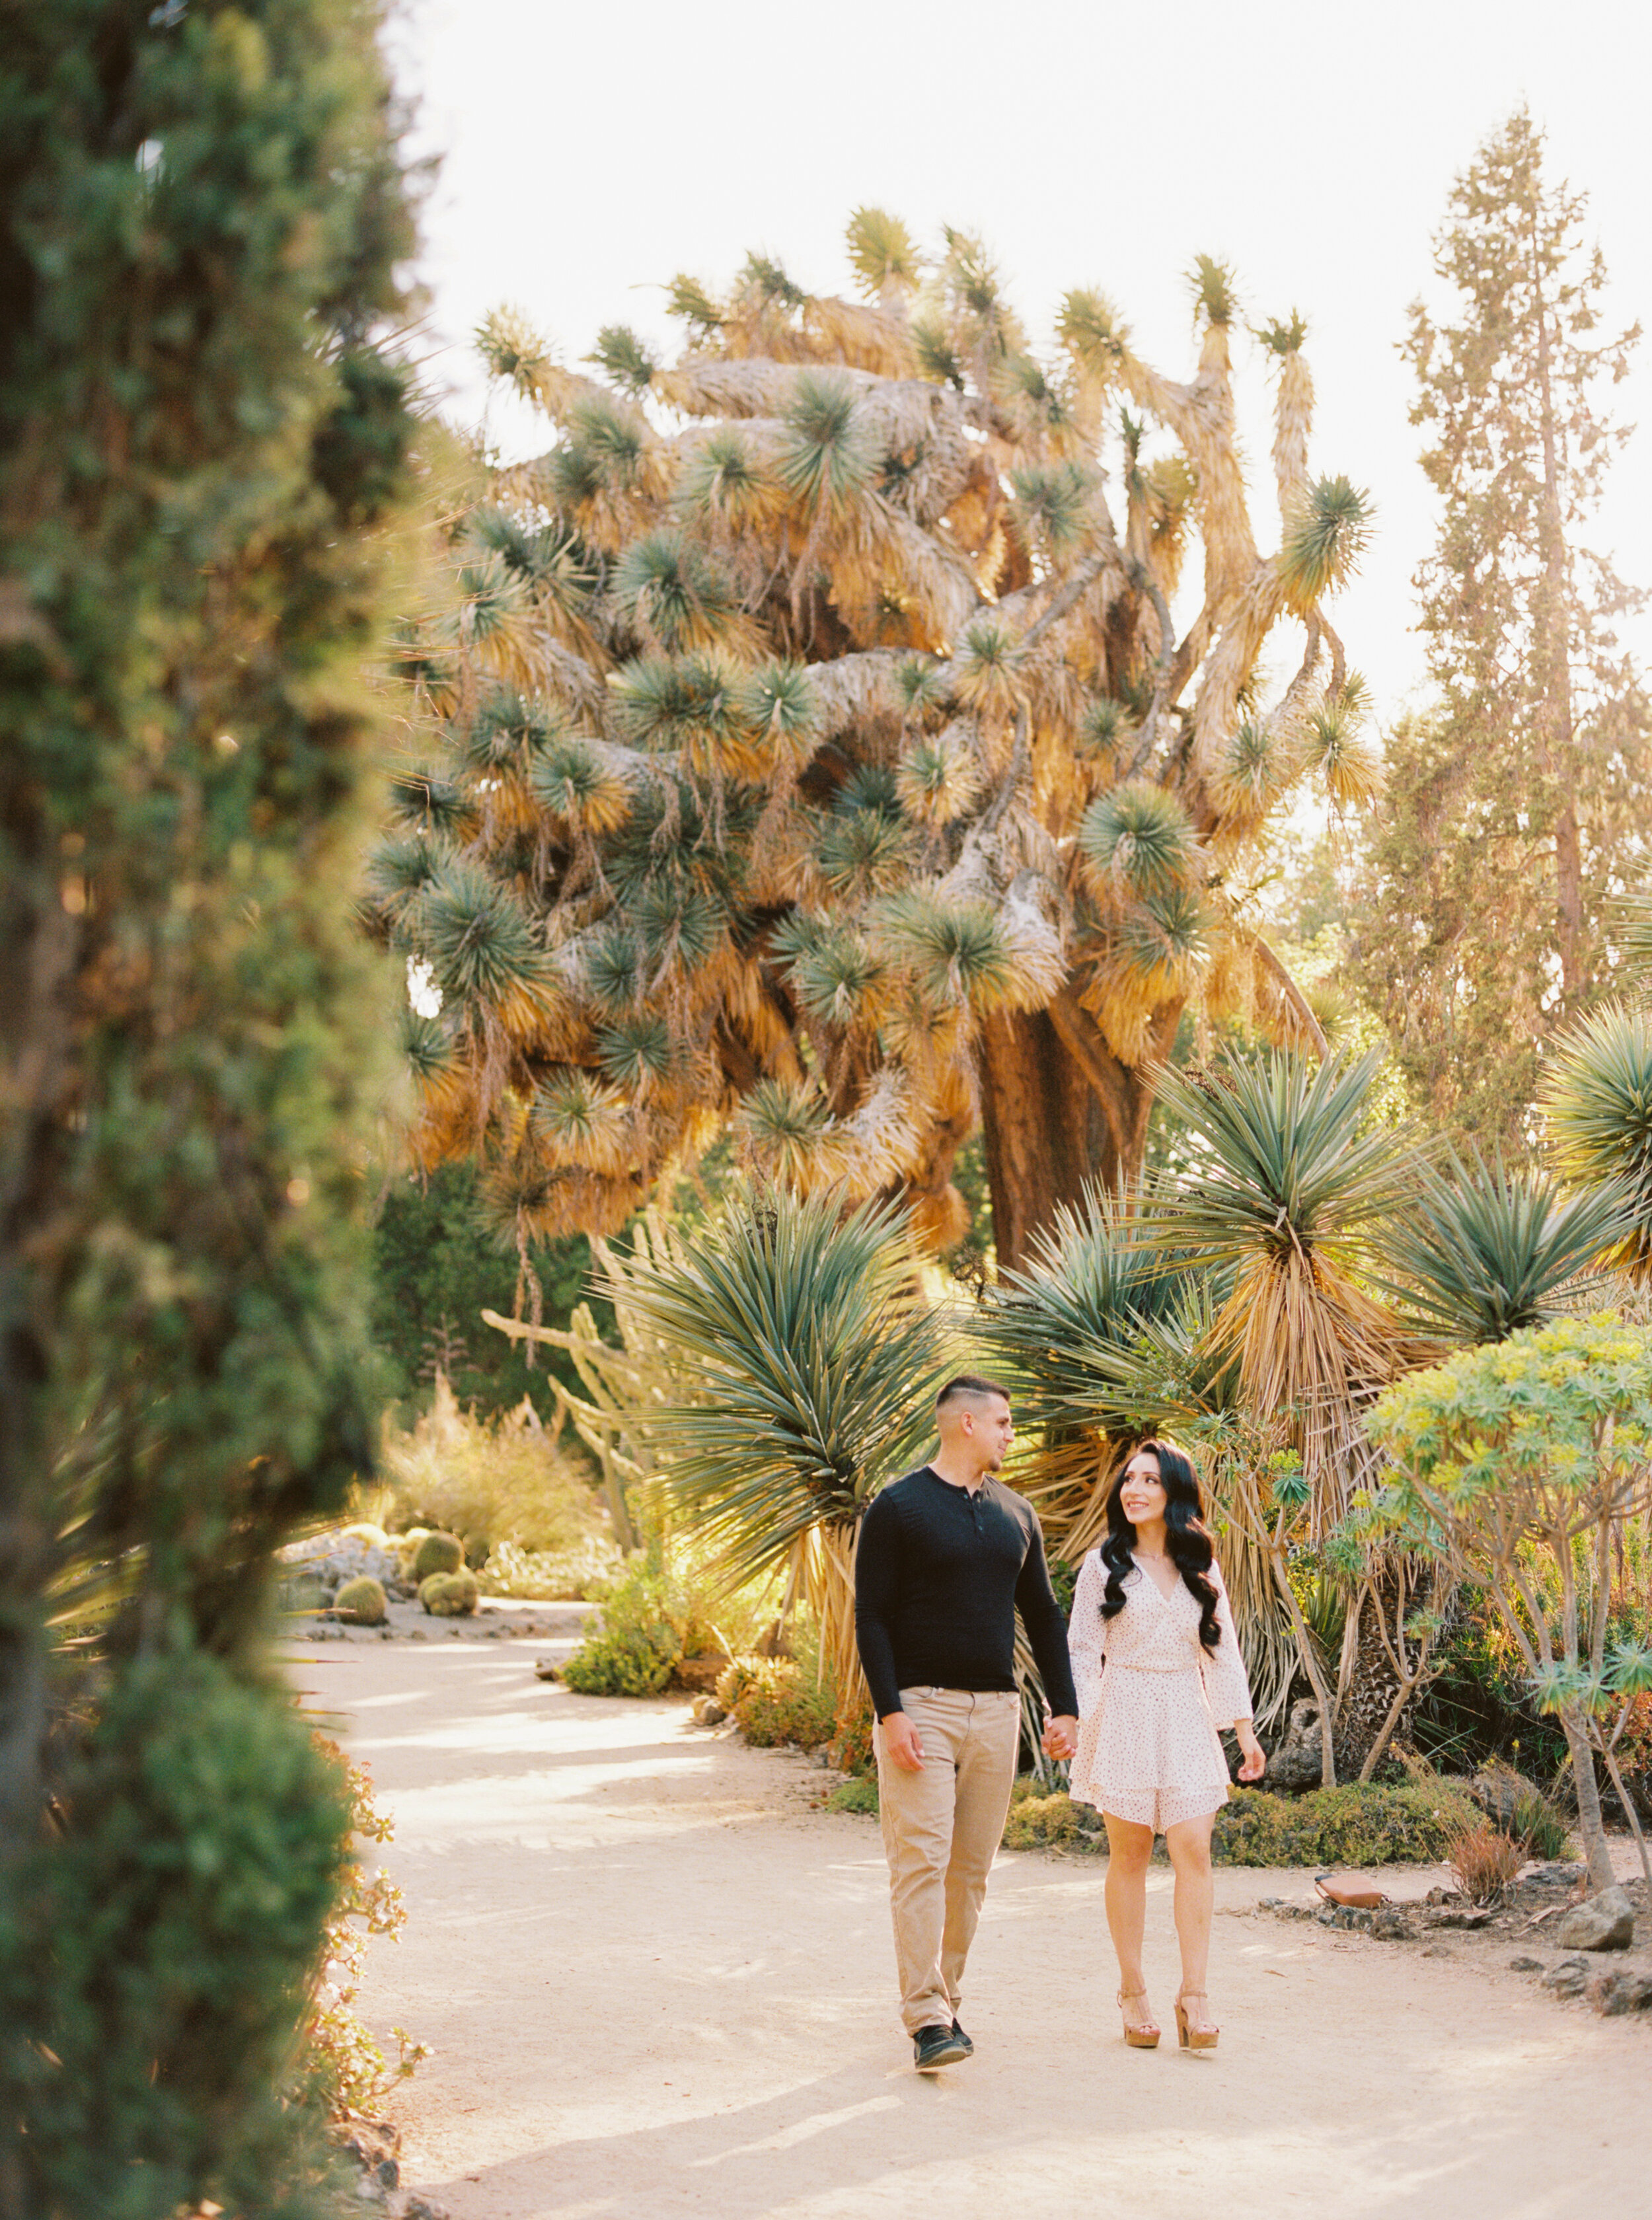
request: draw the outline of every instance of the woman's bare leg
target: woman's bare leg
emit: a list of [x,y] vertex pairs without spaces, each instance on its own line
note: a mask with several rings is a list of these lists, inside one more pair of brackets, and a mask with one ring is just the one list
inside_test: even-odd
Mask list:
[[1119,1966],[1121,1992],[1126,1998],[1139,1993],[1144,1987],[1142,1957],[1145,1911],[1145,1880],[1154,1838],[1151,1828],[1104,1814],[1110,1846],[1105,1886],[1105,1901],[1109,1930]]
[[1214,1812],[1174,1824],[1166,1830],[1166,1844],[1175,1875],[1174,1914],[1181,1958],[1181,1993],[1205,1995],[1209,1943],[1213,1904],[1213,1883],[1210,1849]]

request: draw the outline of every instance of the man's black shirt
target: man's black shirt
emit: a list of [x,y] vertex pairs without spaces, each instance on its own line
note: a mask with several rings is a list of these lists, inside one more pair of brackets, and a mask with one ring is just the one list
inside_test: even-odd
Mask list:
[[1037,1518],[1025,1500],[990,1476],[975,1491],[946,1482],[927,1464],[893,1483],[875,1498],[863,1519],[856,1559],[856,1629],[860,1656],[878,1718],[901,1710],[900,1688],[929,1685],[976,1691],[1013,1690],[1014,1612],[1019,1609],[1055,1716],[1073,1716],[1077,1710],[1063,1618],[1051,1590]]

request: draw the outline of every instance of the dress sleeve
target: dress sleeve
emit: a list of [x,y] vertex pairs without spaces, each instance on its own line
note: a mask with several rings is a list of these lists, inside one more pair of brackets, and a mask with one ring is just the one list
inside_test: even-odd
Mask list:
[[1084,1558],[1076,1583],[1069,1631],[1069,1644],[1080,1718],[1093,1713],[1100,1702],[1108,1623],[1101,1618],[1100,1606],[1105,1593],[1106,1576],[1099,1550],[1092,1550]]
[[1215,1653],[1201,1652],[1205,1688],[1214,1723],[1219,1728],[1230,1728],[1237,1721],[1253,1717],[1253,1704],[1225,1585],[1219,1566],[1213,1561],[1208,1574],[1217,1591],[1216,1613],[1220,1637]]

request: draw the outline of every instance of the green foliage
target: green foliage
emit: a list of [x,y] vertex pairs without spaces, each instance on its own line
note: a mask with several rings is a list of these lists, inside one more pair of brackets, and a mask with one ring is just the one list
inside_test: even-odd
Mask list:
[[240,2209],[261,2213],[284,2209],[265,2170],[282,2163],[277,2091],[286,2076],[322,1930],[345,1878],[351,1817],[343,1780],[288,1702],[196,1651],[138,1660],[120,1675],[64,1787],[72,1799],[70,1832],[30,1861],[6,1907],[5,2013],[30,2128],[23,2151],[34,2212],[139,2220],[170,2216],[209,2180]]
[[1405,1299],[1428,1328],[1453,1340],[1496,1342],[1519,1330],[1547,1322],[1562,1306],[1563,1296],[1625,1230],[1625,1195],[1622,1188],[1612,1182],[1568,1195],[1541,1174],[1512,1172],[1474,1154],[1468,1163],[1452,1157],[1445,1176],[1423,1169],[1410,1213],[1396,1216],[1379,1234],[1379,1246],[1388,1263],[1403,1275]]
[[835,1724],[835,1699],[833,1687],[803,1664],[791,1660],[754,1660],[731,1712],[749,1743],[761,1747],[789,1745],[809,1750],[832,1739]]
[[1004,1829],[1003,1844],[1012,1849],[1042,1848],[1064,1849],[1088,1847],[1094,1837],[1081,1824],[1081,1808],[1063,1791],[1044,1795],[1029,1795],[1013,1800]]
[[1287,1798],[1257,1789],[1237,1787],[1217,1816],[1212,1843],[1216,1861],[1228,1865],[1367,1867],[1392,1862],[1433,1863],[1443,1855],[1455,1804],[1437,1790],[1408,1782],[1400,1786],[1352,1785]]
[[[426,1180],[411,1175],[395,1180],[386,1194],[373,1231],[371,1324],[373,1341],[392,1370],[391,1390],[403,1406],[414,1405],[439,1364],[460,1402],[487,1415],[510,1408],[543,1388],[528,1356],[533,1344],[512,1342],[481,1325],[483,1308],[516,1315],[520,1269],[513,1233],[508,1247],[483,1207],[479,1169],[471,1162],[439,1165]],[[582,1295],[589,1265],[589,1243],[582,1234],[532,1243],[528,1258],[540,1282],[542,1322],[564,1328]],[[561,1350],[541,1350],[535,1358],[570,1388],[578,1386],[572,1363]]]
[[1555,1038],[1611,983],[1612,914],[1623,888],[1643,876],[1652,776],[1652,728],[1643,678],[1621,645],[1621,614],[1637,598],[1596,552],[1597,513],[1625,431],[1612,421],[1613,390],[1630,367],[1638,333],[1609,327],[1607,274],[1584,198],[1549,168],[1542,131],[1523,109],[1490,134],[1454,184],[1433,253],[1437,286],[1413,311],[1406,352],[1417,376],[1412,418],[1423,429],[1422,466],[1438,500],[1437,540],[1422,571],[1419,622],[1438,699],[1429,713],[1401,720],[1386,741],[1387,801],[1356,889],[1349,969],[1386,1023],[1413,1101],[1432,1126],[1518,1158],[1536,1140],[1535,1101]]
[[862,1775],[845,1781],[829,1793],[824,1808],[829,1812],[876,1817],[880,1809],[877,1786],[875,1776]]
[[453,1618],[474,1615],[478,1606],[481,1590],[477,1576],[468,1570],[434,1572],[421,1581],[418,1592],[420,1602],[427,1614],[441,1618]]
[[649,1696],[664,1691],[681,1658],[721,1646],[698,1582],[645,1555],[637,1556],[604,1599],[598,1623],[562,1669],[562,1681],[577,1693],[608,1696]]
[[464,1550],[460,1539],[453,1534],[438,1531],[427,1534],[420,1540],[415,1551],[411,1570],[414,1580],[421,1584],[434,1575],[457,1573],[464,1568]]
[[1613,1258],[1636,1282],[1652,1282],[1652,1010],[1613,1006],[1592,1014],[1560,1047],[1546,1081],[1543,1096],[1551,1144],[1564,1169],[1579,1181],[1605,1183],[1620,1194],[1624,1220]]
[[660,1486],[670,1509],[714,1550],[733,1583],[774,1570],[820,1521],[851,1519],[916,1445],[943,1374],[943,1324],[913,1293],[910,1250],[892,1212],[868,1204],[845,1216],[836,1196],[800,1199],[778,1191],[733,1202],[721,1219],[685,1242],[683,1259],[629,1277],[627,1300],[648,1325],[672,1344],[710,1392],[705,1402],[658,1413],[654,1423],[669,1459]]
[[[9,2192],[40,2220],[161,2220],[209,2197],[252,2220],[301,2209],[312,2166],[272,2106],[343,1851],[337,1784],[262,1667],[275,1551],[298,1524],[331,1516],[372,1462],[377,1375],[364,1336],[362,1166],[382,1095],[383,976],[350,914],[380,712],[371,688],[395,511],[415,421],[408,375],[389,340],[409,311],[396,274],[415,246],[371,0],[276,0],[155,8],[66,0],[9,16],[0,91],[0,249],[9,304],[0,390],[0,996],[15,1048],[0,1125],[8,1212],[0,1240],[0,1502],[9,1541],[0,1567],[0,1703],[9,1739],[0,1794],[0,1988],[9,1994],[0,2110],[30,2132],[8,2140]],[[47,1619],[74,1622],[78,1639],[47,1664]],[[62,1832],[38,1849],[48,1795]]]
[[340,1617],[356,1624],[371,1626],[382,1626],[387,1618],[387,1605],[383,1588],[377,1580],[369,1576],[362,1576],[342,1584],[334,1598],[334,1608]]

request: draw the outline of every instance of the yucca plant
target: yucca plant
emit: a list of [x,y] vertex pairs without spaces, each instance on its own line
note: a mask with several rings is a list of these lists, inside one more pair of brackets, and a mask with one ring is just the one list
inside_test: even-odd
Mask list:
[[1371,1234],[1405,1206],[1415,1181],[1412,1153],[1393,1131],[1370,1119],[1370,1091],[1383,1057],[1375,1051],[1356,1060],[1337,1054],[1315,1067],[1294,1053],[1271,1053],[1165,1082],[1165,1095],[1203,1149],[1182,1184],[1155,1197],[1136,1238],[1168,1243],[1196,1263],[1231,1275],[1220,1327],[1237,1352],[1244,1402],[1260,1418],[1291,1420],[1313,1492],[1313,1531],[1325,1534],[1345,1514],[1362,1461],[1357,1411],[1406,1361],[1407,1339],[1395,1313],[1368,1288],[1362,1266]]
[[[669,363],[619,325],[604,327],[584,370],[566,366],[517,311],[496,312],[477,335],[490,371],[549,421],[540,458],[480,473],[471,507],[446,505],[429,564],[450,581],[403,643],[418,748],[396,784],[396,839],[373,872],[371,912],[384,939],[427,961],[449,1003],[451,1057],[425,1102],[418,1152],[519,1156],[525,1236],[618,1227],[661,1175],[730,1127],[752,1164],[858,1196],[898,1193],[927,1240],[949,1238],[965,1212],[951,1172],[974,1122],[982,1122],[1005,1265],[1094,1177],[1119,1192],[1139,1175],[1159,1065],[1185,1007],[1201,1001],[1309,1044],[1318,1032],[1239,897],[1305,776],[1353,803],[1360,708],[1326,606],[1364,544],[1367,504],[1344,479],[1314,483],[1306,461],[1312,398],[1299,318],[1273,327],[1267,360],[1278,374],[1275,552],[1240,463],[1228,346],[1237,309],[1232,273],[1206,259],[1192,272],[1200,354],[1186,383],[1146,364],[1117,311],[1093,290],[1068,296],[1049,355],[1034,348],[983,244],[954,231],[926,258],[896,218],[861,209],[846,242],[860,299],[809,294],[770,254],[752,256],[725,294],[680,277],[669,290],[687,349]],[[629,1100],[632,1161],[604,1167],[573,1124],[524,1115],[547,1067],[583,1066]],[[1307,655],[1272,706],[1259,698],[1261,660],[1276,626],[1302,618]],[[1179,638],[1169,605],[1195,542],[1204,553],[1204,596]],[[616,1051],[614,1026],[647,1021],[648,1057]]]
[[1551,1145],[1562,1170],[1574,1181],[1608,1183],[1622,1194],[1624,1222],[1608,1252],[1610,1261],[1641,1287],[1652,1283],[1652,1009],[1612,1004],[1588,1016],[1562,1045],[1542,1094]]
[[900,1213],[887,1202],[845,1211],[839,1193],[799,1198],[782,1184],[739,1200],[718,1220],[642,1264],[631,1259],[620,1288],[632,1316],[669,1346],[696,1386],[696,1400],[663,1405],[649,1415],[658,1496],[676,1529],[699,1537],[731,1587],[787,1568],[819,1618],[822,1656],[843,1692],[857,1684],[853,1625],[853,1554],[860,1518],[876,1490],[912,1461],[932,1427],[932,1402],[948,1366],[946,1322],[916,1291],[913,1250]]
[[1422,1333],[1454,1344],[1498,1342],[1527,1327],[1544,1325],[1566,1308],[1582,1308],[1599,1282],[1591,1267],[1629,1235],[1629,1196],[1614,1181],[1569,1193],[1539,1171],[1512,1171],[1475,1155],[1465,1160],[1451,1157],[1443,1170],[1418,1167],[1418,1187],[1407,1210],[1381,1229],[1376,1246],[1401,1281],[1395,1292]]

